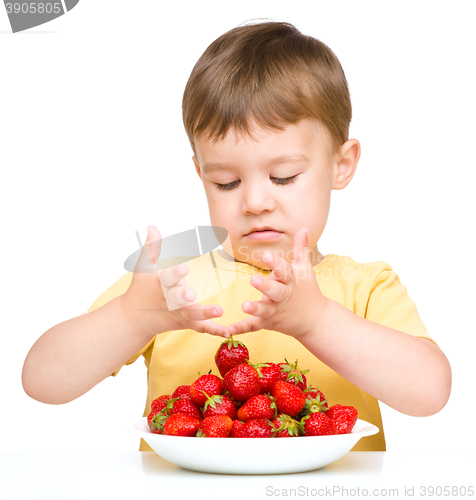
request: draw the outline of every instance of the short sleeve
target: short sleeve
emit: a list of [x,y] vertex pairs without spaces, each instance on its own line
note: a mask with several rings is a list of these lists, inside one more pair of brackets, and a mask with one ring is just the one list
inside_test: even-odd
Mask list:
[[367,305],[365,318],[371,321],[417,337],[428,339],[436,343],[427,332],[426,328],[419,315],[417,308],[415,304],[408,294],[406,286],[402,285],[398,276],[387,263],[385,269],[381,271],[375,280],[371,289]]
[[124,275],[112,285],[101,294],[93,303],[88,310],[88,313],[104,305],[116,297],[125,293],[128,289],[132,281],[132,277],[133,273],[129,272]]

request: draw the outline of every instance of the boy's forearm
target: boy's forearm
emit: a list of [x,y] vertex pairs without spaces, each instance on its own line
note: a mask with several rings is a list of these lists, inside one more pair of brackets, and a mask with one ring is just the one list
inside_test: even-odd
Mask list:
[[429,340],[422,339],[364,319],[333,300],[329,299],[318,330],[311,332],[299,341],[320,360],[356,386],[393,408],[403,413],[414,416],[429,416],[442,409],[448,400],[451,388],[451,369],[447,359],[438,347]]
[[31,397],[42,402],[52,404],[61,404],[69,402],[85,393],[108,376],[148,343],[153,338],[139,331],[124,313],[121,295],[94,311],[66,321],[53,327],[43,334],[31,348],[24,363],[22,381],[25,392]]

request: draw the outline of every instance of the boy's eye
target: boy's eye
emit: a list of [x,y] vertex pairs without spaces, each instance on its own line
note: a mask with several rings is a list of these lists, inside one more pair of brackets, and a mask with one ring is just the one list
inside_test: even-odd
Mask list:
[[[271,177],[271,178],[276,184],[280,185],[284,185],[296,182],[296,178],[298,174],[296,175],[291,177],[285,178],[275,178]],[[221,184],[215,183],[217,189],[222,191],[234,189],[234,187],[241,181],[233,181],[233,182],[226,184]]]
[[234,181],[234,182],[226,184],[221,184],[215,183],[215,185],[217,188],[217,189],[222,191],[226,190],[230,190],[234,188],[238,181]]

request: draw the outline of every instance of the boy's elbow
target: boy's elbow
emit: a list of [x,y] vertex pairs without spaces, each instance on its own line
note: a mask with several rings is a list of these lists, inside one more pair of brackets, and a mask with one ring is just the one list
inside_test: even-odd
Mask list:
[[72,399],[62,399],[60,394],[56,394],[51,389],[48,384],[42,383],[41,378],[28,367],[27,363],[25,363],[22,373],[22,387],[27,396],[41,403],[58,405],[59,404],[63,404],[68,402]]
[[420,399],[420,403],[418,406],[418,412],[413,416],[418,416],[425,417],[434,415],[441,411],[446,405],[448,402],[450,397],[452,384],[452,374],[451,367],[448,360],[444,354],[440,351],[440,358],[437,366],[432,370],[431,381],[427,383],[425,387],[422,388],[423,392]]
[[65,399],[59,398],[52,394],[48,391],[40,387],[35,387],[35,384],[30,384],[26,381],[22,380],[23,389],[27,396],[41,403],[53,405],[59,405],[67,403],[71,401],[71,399]]
[[439,394],[434,395],[433,397],[429,398],[423,403],[418,412],[413,416],[427,417],[432,416],[440,412],[446,405],[449,399],[450,395],[450,391],[441,390]]
[[22,386],[24,391],[26,395],[35,400],[39,402],[45,403],[44,396],[41,389],[38,385],[37,381],[35,382],[34,378],[32,378],[24,366],[22,374]]

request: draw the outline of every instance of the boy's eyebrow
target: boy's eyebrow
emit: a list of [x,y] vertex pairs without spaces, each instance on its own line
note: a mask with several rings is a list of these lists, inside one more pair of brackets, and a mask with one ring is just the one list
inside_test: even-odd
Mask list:
[[[300,154],[294,154],[292,155],[284,155],[272,158],[267,162],[268,166],[272,166],[281,164],[286,163],[294,163],[309,162],[309,158],[307,156]],[[226,164],[214,163],[208,163],[204,165],[202,170],[206,173],[223,170],[228,168],[232,168],[231,165]]]

